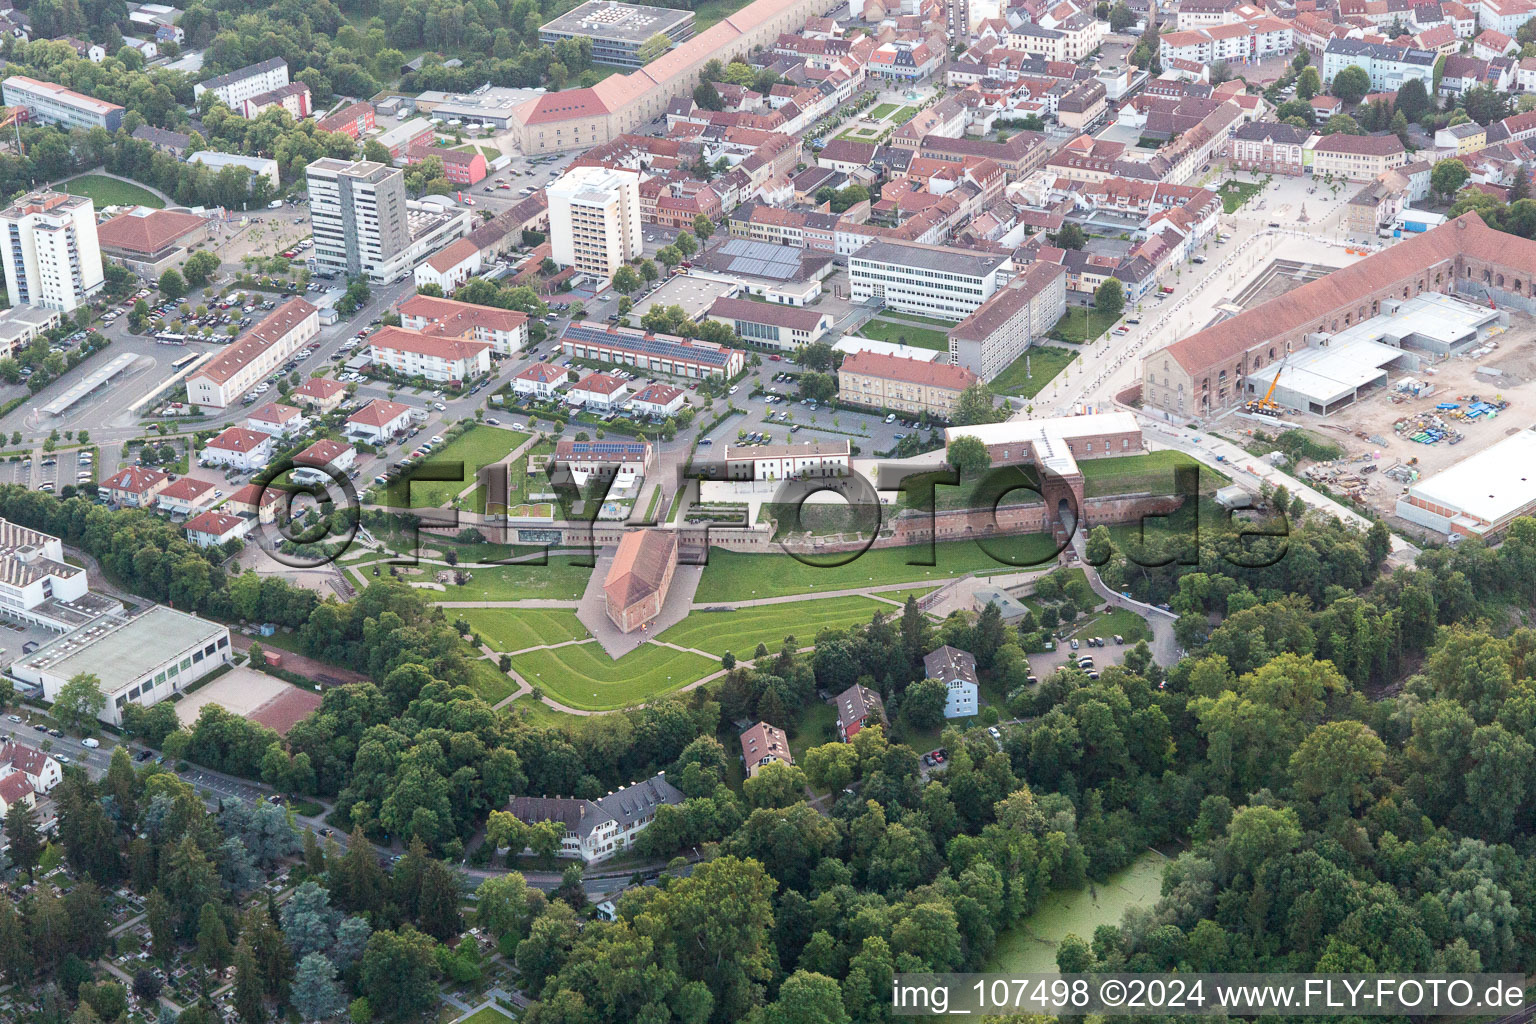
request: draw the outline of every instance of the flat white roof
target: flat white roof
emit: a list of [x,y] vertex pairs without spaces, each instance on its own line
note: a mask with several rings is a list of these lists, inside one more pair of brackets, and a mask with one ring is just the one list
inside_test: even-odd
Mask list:
[[849,335],[840,339],[832,346],[836,351],[848,354],[867,352],[920,360],[927,362],[934,362],[947,357],[948,352],[911,345],[904,345]]
[[1440,293],[1425,293],[1401,302],[1394,312],[1379,314],[1333,335],[1332,346],[1342,342],[1377,341],[1383,338],[1399,339],[1416,336],[1449,345],[1466,340],[1475,340],[1478,329],[1498,319],[1498,310]]
[[133,353],[125,353],[115,357],[103,367],[92,372],[51,402],[44,406],[42,411],[50,415],[60,415],[76,403],[126,369],[138,358]]
[[1465,514],[1489,524],[1495,524],[1536,503],[1536,429],[1525,429],[1431,477],[1421,480],[1409,488],[1410,495]]
[[997,423],[945,428],[946,445],[960,435],[975,437],[989,445],[1025,442],[1049,437],[1068,440],[1083,436],[1107,433],[1140,431],[1140,427],[1134,416],[1127,411],[1030,420],[1011,420]]
[[[1335,335],[1330,345],[1298,350],[1285,358],[1279,371],[1278,387],[1304,396],[1309,400],[1325,406],[1385,376],[1385,366],[1405,355],[1403,350],[1376,342],[1359,338],[1341,340],[1342,335]],[[1263,396],[1275,380],[1274,366],[1270,366],[1248,375],[1247,379]]]

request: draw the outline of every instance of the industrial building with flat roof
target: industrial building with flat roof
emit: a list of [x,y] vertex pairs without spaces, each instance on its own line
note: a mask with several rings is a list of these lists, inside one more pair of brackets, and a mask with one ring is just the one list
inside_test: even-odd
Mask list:
[[1334,335],[1382,313],[1390,304],[1433,293],[1459,296],[1472,302],[1536,313],[1536,242],[1491,228],[1474,212],[1399,242],[1380,252],[1210,326],[1142,358],[1142,408],[1173,418],[1207,415],[1237,406],[1254,397],[1266,366],[1272,380],[1275,363],[1310,343],[1311,335]]
[[1010,255],[915,243],[878,240],[863,246],[849,258],[849,277],[853,302],[881,299],[888,308],[956,321],[962,321],[993,296],[1014,268]]
[[631,331],[585,321],[570,324],[561,335],[561,345],[566,356],[602,363],[630,366],[689,378],[720,377],[733,378],[745,368],[745,357],[742,350],[674,336]]
[[43,687],[44,700],[54,700],[65,683],[80,674],[95,676],[107,700],[98,717],[111,725],[121,726],[123,708],[130,702],[148,707],[168,697],[230,662],[232,652],[228,627],[159,604],[136,616],[104,615],[12,663],[11,673],[26,682]]
[[1439,293],[1428,293],[1405,300],[1385,302],[1382,313],[1334,334],[1310,337],[1308,346],[1285,357],[1274,372],[1251,373],[1246,381],[1249,392],[1268,395],[1273,385],[1273,402],[1317,414],[1329,414],[1358,400],[1364,392],[1387,386],[1389,370],[1417,371],[1421,353],[1438,356],[1460,353],[1474,346],[1495,327],[1508,322],[1508,313]]
[[1456,539],[1462,536],[1491,536],[1502,532],[1515,518],[1536,514],[1536,430],[1527,428],[1433,476],[1417,481],[1397,500],[1396,513],[1403,518]]
[[[641,68],[646,62],[640,54],[646,43],[657,35],[665,36],[669,43],[661,52],[693,38],[694,11],[632,5],[606,0],[590,0],[540,27],[539,38],[541,44],[551,46],[563,39],[588,38],[592,43],[592,58],[595,63],[630,68]],[[646,53],[652,60],[662,53]]]

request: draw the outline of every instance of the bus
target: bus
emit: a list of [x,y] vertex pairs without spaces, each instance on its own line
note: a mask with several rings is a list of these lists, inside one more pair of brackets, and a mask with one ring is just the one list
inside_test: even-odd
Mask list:
[[181,333],[163,332],[159,332],[154,336],[157,343],[169,345],[184,345],[187,339],[185,334]]
[[192,353],[175,360],[172,364],[173,369],[178,370],[185,369],[199,358],[199,354]]

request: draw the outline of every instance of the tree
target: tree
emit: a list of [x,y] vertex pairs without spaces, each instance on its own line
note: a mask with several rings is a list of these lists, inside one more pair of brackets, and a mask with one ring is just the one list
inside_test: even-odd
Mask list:
[[849,1019],[838,982],[824,974],[798,970],[782,982],[776,1001],[768,1006],[762,1016],[765,1024],[847,1024]]
[[476,889],[476,923],[498,939],[511,935],[521,937],[530,918],[531,894],[523,875],[516,871],[486,879]]
[[956,403],[953,421],[957,426],[994,422],[998,419],[998,411],[995,407],[994,396],[986,384],[978,380],[969,385],[961,394]]
[[106,707],[106,696],[101,688],[101,680],[93,674],[82,673],[70,678],[59,691],[53,709],[54,716],[66,731],[85,734],[96,721],[97,715]]
[[1487,85],[1479,85],[1463,93],[1461,100],[1467,115],[1472,121],[1485,126],[1508,116],[1510,103],[1509,97]]
[[628,294],[638,290],[642,283],[639,276],[633,269],[627,266],[622,266],[614,273],[612,281],[613,287],[620,292]]
[[22,798],[13,805],[5,817],[3,831],[9,846],[8,854],[10,861],[16,868],[27,872],[29,881],[33,880],[35,868],[40,861],[44,846],[33,805]]
[[943,722],[948,695],[946,684],[934,679],[922,679],[910,685],[902,696],[901,714],[915,729],[924,730],[935,728]]
[[806,782],[805,772],[799,767],[773,761],[763,766],[743,783],[743,795],[749,806],[773,808],[790,806],[803,799]]
[[1398,137],[1405,147],[1409,144],[1409,128],[1408,119],[1400,108],[1393,115],[1389,125],[1389,130]]
[[173,268],[166,270],[160,277],[158,281],[158,291],[168,299],[175,300],[184,296],[187,292],[187,286],[182,276]]
[[339,1014],[346,1004],[343,992],[335,980],[336,968],[326,956],[318,952],[312,952],[304,957],[299,963],[291,993],[292,1005],[303,1019],[313,1021],[325,1019]]
[[243,937],[235,953],[234,1006],[244,1024],[261,1024],[266,1018],[265,993],[265,982],[255,953],[247,939]]
[[693,89],[693,101],[700,108],[711,111],[722,111],[724,106],[723,102],[712,82],[704,81]]
[[1507,202],[1512,207],[1517,203],[1531,198],[1531,170],[1529,164],[1521,163],[1517,169],[1510,187]]
[[677,267],[683,260],[683,256],[675,246],[669,245],[659,249],[656,255],[656,260],[669,267],[669,269]]
[[202,905],[198,921],[195,960],[206,972],[216,975],[230,965],[233,955],[233,949],[225,924],[214,903],[208,901]]
[[1122,0],[1118,0],[1110,9],[1108,18],[1111,30],[1115,33],[1121,33],[1134,26],[1137,20],[1135,13]]
[[699,245],[693,235],[686,231],[681,231],[674,241],[674,246],[685,258],[690,257],[699,250]]
[[1300,72],[1296,82],[1296,97],[1301,100],[1310,100],[1320,93],[1322,86],[1320,77],[1317,67],[1308,66]]
[[695,216],[693,223],[693,231],[697,238],[707,240],[713,233],[715,226],[708,216],[701,212]]
[[1052,243],[1061,249],[1080,250],[1086,246],[1086,236],[1079,226],[1072,223],[1067,223],[1051,237]]
[[672,47],[672,40],[664,33],[655,33],[645,40],[636,50],[636,56],[641,65],[647,64],[664,54]]
[[215,254],[207,250],[199,250],[188,257],[183,266],[183,273],[186,284],[191,287],[196,288],[205,286],[220,267],[220,261]]
[[1370,81],[1369,74],[1357,65],[1350,65],[1335,74],[1331,83],[1331,94],[1349,105],[1357,104],[1370,90]]
[[1094,304],[1096,309],[1109,316],[1119,316],[1124,308],[1124,291],[1121,282],[1116,277],[1107,277],[1099,286],[1095,292]]
[[962,435],[952,439],[947,448],[947,460],[963,477],[977,476],[986,471],[991,465],[990,452],[985,443],[977,437],[969,435]]
[[378,931],[370,937],[361,961],[359,984],[371,1007],[395,1021],[414,1020],[431,1010],[437,1003],[437,986],[432,982],[436,967],[433,940],[406,924],[398,931]]
[[1460,160],[1448,159],[1436,163],[1431,172],[1430,184],[1432,191],[1441,196],[1447,198],[1454,196],[1464,185],[1470,176],[1467,167]]
[[822,791],[839,792],[853,780],[858,773],[859,759],[857,750],[850,744],[834,742],[814,747],[806,751],[803,760],[807,778],[816,789]]
[[1410,78],[1398,89],[1394,102],[1395,109],[1403,114],[1408,121],[1417,121],[1431,106],[1430,100],[1422,81],[1417,78]]
[[1347,114],[1339,113],[1331,116],[1321,129],[1324,134],[1340,134],[1363,135],[1365,131],[1356,119]]
[[1333,815],[1349,813],[1362,804],[1369,795],[1370,787],[1381,774],[1386,760],[1386,748],[1377,735],[1363,723],[1351,721],[1326,722],[1310,733],[1291,757],[1290,767],[1298,795],[1308,801],[1317,801],[1325,812]]

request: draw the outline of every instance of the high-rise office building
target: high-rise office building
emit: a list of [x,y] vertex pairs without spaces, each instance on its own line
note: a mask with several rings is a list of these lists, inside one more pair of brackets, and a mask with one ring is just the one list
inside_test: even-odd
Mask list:
[[324,158],[311,163],[306,170],[317,269],[321,274],[378,277],[391,260],[410,246],[412,240],[408,213],[403,171],[378,162]]
[[3,259],[6,285],[12,304],[26,304],[68,312],[78,307],[103,286],[104,274],[92,199],[45,190],[26,195],[0,213],[0,231],[4,232]]
[[638,172],[590,166],[572,168],[547,188],[552,256],[556,263],[607,278],[643,251]]

